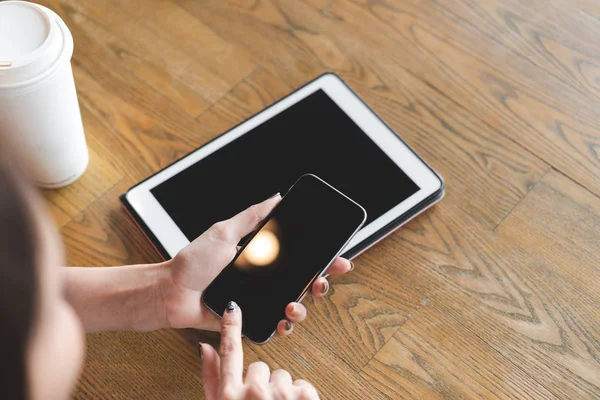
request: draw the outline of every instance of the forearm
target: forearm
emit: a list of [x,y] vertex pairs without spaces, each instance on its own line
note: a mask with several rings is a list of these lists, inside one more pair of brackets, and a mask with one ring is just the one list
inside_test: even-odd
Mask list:
[[93,332],[117,330],[128,330],[145,331],[163,328],[168,325],[161,294],[161,281],[165,279],[167,275],[166,263],[156,264],[98,268],[66,267],[62,269],[65,275],[66,295],[67,301],[72,305],[79,316],[87,332]]

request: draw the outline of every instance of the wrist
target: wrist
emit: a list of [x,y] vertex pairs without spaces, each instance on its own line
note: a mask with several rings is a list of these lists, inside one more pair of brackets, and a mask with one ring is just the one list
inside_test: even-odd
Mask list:
[[118,278],[122,278],[115,282],[115,287],[120,287],[122,300],[121,306],[124,315],[128,317],[127,326],[127,330],[140,331],[150,331],[169,327],[165,306],[164,295],[167,285],[165,284],[169,279],[169,271],[165,263],[157,263],[122,267],[128,269]]
[[172,260],[160,263],[147,265],[147,273],[150,284],[148,289],[153,293],[150,295],[151,300],[147,305],[141,304],[142,308],[150,304],[153,311],[153,316],[150,329],[135,329],[138,330],[151,330],[167,328],[172,328],[169,318],[169,307],[170,299],[173,295],[175,287],[173,283],[172,274]]
[[168,286],[165,282],[169,282],[169,270],[164,263],[139,265],[112,267],[70,267],[63,270],[65,277],[65,296],[67,300],[78,314],[87,332],[125,330],[146,331],[169,327],[164,300]]
[[161,264],[161,271],[157,280],[158,291],[160,300],[159,304],[165,327],[180,329],[185,328],[191,328],[207,330],[218,330],[220,326],[218,318],[211,313],[202,303],[202,286],[198,285],[198,279],[193,274],[195,268],[191,267],[188,259],[176,257]]

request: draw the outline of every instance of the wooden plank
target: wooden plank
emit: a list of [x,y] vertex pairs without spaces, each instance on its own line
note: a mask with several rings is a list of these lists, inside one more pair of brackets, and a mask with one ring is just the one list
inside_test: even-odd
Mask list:
[[[82,378],[73,396],[76,399],[124,398],[131,399],[204,399],[200,377],[201,366],[197,350],[187,346],[165,346],[165,341],[176,345],[177,332],[171,331],[145,333],[112,332],[87,335],[87,353]],[[189,366],[188,360],[194,363]]]
[[[132,72],[137,78],[168,98],[187,112],[192,117],[208,108],[211,102],[225,90],[228,85],[213,77],[210,85],[204,75],[184,73],[185,69],[195,69],[199,72],[203,72],[200,66],[190,60],[188,56],[169,47],[161,51],[166,44],[155,32],[150,32],[143,27],[134,23],[135,20],[120,10],[116,12],[115,7],[99,6],[97,2],[68,3],[62,5],[72,31],[75,27],[75,39],[76,50],[80,48],[79,37],[83,33],[94,38],[96,44],[111,53],[110,64]],[[132,36],[131,31],[135,30],[136,34]]]
[[110,159],[113,166],[133,183],[143,179],[193,150],[196,145],[208,140],[213,136],[205,131],[201,125],[183,119],[174,126],[141,107],[135,102],[122,98],[93,78],[93,73],[75,65],[74,71],[77,82],[82,113],[87,124],[92,125],[102,133],[94,137],[104,156]]
[[514,9],[514,14],[522,16],[522,19],[533,21],[547,32],[554,32],[557,38],[562,38],[572,44],[590,49],[599,47],[597,36],[600,32],[600,21],[595,18],[588,18],[594,14],[598,15],[599,6],[597,0],[568,0],[547,2],[543,0],[534,0],[524,3],[517,0],[511,0],[504,2],[494,0],[483,6],[491,10],[493,5],[500,5],[504,11]]
[[[397,252],[403,254],[410,249],[422,260],[411,268],[399,269],[404,263],[402,259],[394,260],[392,255],[385,258],[391,268],[396,267],[397,278],[425,295],[436,304],[443,304],[445,310],[497,352],[530,374],[534,379],[559,398],[591,398],[600,389],[600,363],[597,359],[599,338],[597,329],[600,313],[593,300],[597,295],[573,284],[539,278],[551,270],[554,275],[561,275],[560,265],[546,264],[546,271],[537,269],[545,260],[535,258],[519,247],[519,242],[506,241],[490,232],[476,227],[465,214],[457,212],[452,204],[443,203],[413,223],[419,224],[418,229],[405,229],[402,234],[389,237]],[[443,279],[445,286],[436,288],[429,282],[424,283],[421,277],[423,268]]]
[[[320,22],[320,11],[307,4],[299,2],[284,2],[262,1],[258,2],[210,1],[201,3],[185,0],[175,0],[175,3],[208,26],[229,42],[234,43],[256,63],[268,69],[285,82],[295,87],[326,71],[331,66],[323,64],[323,60],[308,47],[300,37],[296,37],[295,22],[302,24],[307,18],[303,10],[312,10],[310,16],[317,17]],[[324,37],[320,37],[315,40],[322,43],[321,47],[330,53],[329,58],[335,64],[344,63],[344,56],[334,42]],[[300,12],[296,14],[282,13],[281,8],[293,7]]]
[[556,171],[551,171],[515,209],[496,231],[509,242],[516,243],[528,252],[543,260],[543,264],[537,266],[539,278],[549,281],[556,280],[559,285],[569,283],[574,286],[574,290],[581,291],[593,297],[596,302],[600,302],[600,290],[597,284],[600,279],[600,216],[600,199]]
[[268,71],[262,68],[257,70],[231,89],[221,100],[203,114],[199,116],[197,120],[207,127],[210,131],[217,133],[223,133],[282,98],[291,92],[292,88],[285,84]]
[[542,386],[527,372],[488,346],[477,334],[466,329],[462,322],[451,317],[446,309],[449,304],[441,299],[429,302],[418,310],[369,363],[361,372],[362,376],[368,377],[381,390],[393,398],[412,398],[445,399],[451,398],[506,399],[557,399],[554,395]]
[[[88,140],[88,146],[90,155],[90,159],[88,167],[84,175],[74,183],[64,188],[52,190],[44,190],[43,193],[49,210],[53,217],[56,224],[59,228],[67,224],[71,219],[77,215],[104,193],[109,190],[122,179],[122,175],[118,173],[110,163],[102,157],[94,145],[93,140]],[[85,125],[88,137],[93,138],[96,133],[92,130],[92,126]]]
[[[597,89],[585,76],[588,71],[577,69],[567,54],[577,55],[580,61],[597,59],[598,43],[594,39],[600,31],[600,24],[591,24],[570,6],[562,6],[559,2],[531,1],[525,6],[520,1],[495,1],[475,2],[468,0],[460,0],[449,4],[437,1],[410,1],[400,2],[389,1],[369,8],[373,14],[399,28],[410,23],[415,27],[427,28],[431,32],[452,32],[451,43],[456,43],[468,49],[469,53],[490,65],[502,66],[505,75],[510,75],[512,79],[519,80],[519,84],[535,90],[543,98],[542,92],[550,96],[547,101],[555,101],[555,106],[565,99],[570,99],[563,107],[582,102],[587,98],[598,100]],[[563,88],[563,100],[554,96],[550,87]],[[561,49],[561,54],[554,56],[555,49]],[[524,77],[530,78],[533,82],[528,82]],[[540,83],[544,83],[549,87],[545,88]],[[542,69],[546,74],[539,74]]]
[[[220,97],[233,85],[252,72],[258,66],[245,55],[244,49],[238,47],[233,43],[224,39],[220,35],[176,5],[172,0],[161,0],[150,2],[139,0],[111,0],[112,5],[126,14],[135,22],[126,25],[139,27],[142,32],[153,32],[152,39],[147,41],[147,45],[154,45],[153,53],[166,51],[162,45],[175,49],[186,57],[188,62],[193,59],[194,63],[189,65],[181,79],[185,82],[188,75],[197,75],[197,79],[204,79],[208,87],[215,85],[215,81],[222,81],[221,90],[216,94]],[[170,59],[165,58],[165,64],[169,64]],[[210,101],[218,100],[211,96]],[[156,43],[157,36],[161,41]]]
[[67,265],[82,266],[111,266],[157,262],[162,261],[160,257],[147,241],[144,235],[137,227],[122,208],[118,196],[123,193],[131,186],[131,182],[124,180],[102,196],[60,230],[67,252]]
[[305,2],[318,9],[322,11],[327,9],[332,5],[333,1],[334,0],[302,0]]
[[[600,20],[600,5],[597,0],[575,0],[574,2],[578,9],[587,14],[596,20]],[[570,5],[573,2],[569,2]]]
[[308,335],[303,334],[299,328],[296,336],[280,338],[273,345],[265,346],[252,345],[248,353],[251,354],[255,352],[257,360],[262,360],[274,368],[287,368],[295,379],[301,378],[306,379],[313,383],[318,390],[322,399],[386,399],[391,398],[384,394],[360,376],[346,362],[344,356],[324,347]]
[[[345,276],[330,278],[331,285],[330,294],[323,298],[309,298],[304,302],[309,313],[308,318],[302,325],[313,341],[330,349],[357,372],[363,367],[419,307],[427,301],[426,297],[393,275],[377,261],[360,256],[355,262],[356,269]],[[380,296],[383,291],[386,296]]]

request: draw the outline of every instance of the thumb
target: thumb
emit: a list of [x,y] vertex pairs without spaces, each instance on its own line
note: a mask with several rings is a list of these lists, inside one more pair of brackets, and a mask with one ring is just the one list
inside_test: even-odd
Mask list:
[[269,215],[269,214],[281,200],[281,194],[277,193],[259,204],[256,204],[239,213],[233,217],[229,219],[216,224],[214,227],[218,227],[220,231],[220,236],[228,242],[237,244],[243,238],[250,233],[255,230],[262,220]]
[[211,345],[199,343],[199,349],[202,360],[202,378],[205,395],[207,400],[217,400],[220,382],[220,358],[217,352]]

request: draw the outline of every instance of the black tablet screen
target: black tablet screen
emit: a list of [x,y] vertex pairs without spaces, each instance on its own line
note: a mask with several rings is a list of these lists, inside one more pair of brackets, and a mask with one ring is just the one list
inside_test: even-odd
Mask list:
[[189,240],[195,239],[215,222],[229,218],[252,204],[260,202],[278,191],[284,194],[301,175],[308,173],[315,174],[344,193],[364,207],[369,215],[365,226],[419,190],[418,186],[330,99],[324,91],[319,90],[154,188],[151,192]]

